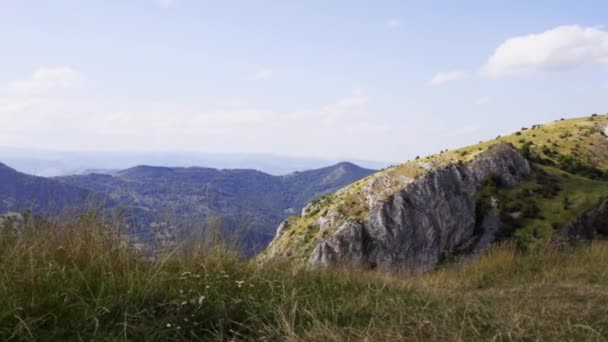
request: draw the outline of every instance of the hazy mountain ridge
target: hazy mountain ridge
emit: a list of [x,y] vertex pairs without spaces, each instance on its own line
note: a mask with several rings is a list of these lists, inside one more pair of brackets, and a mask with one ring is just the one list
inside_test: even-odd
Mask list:
[[48,178],[33,176],[21,173],[0,163],[0,213],[18,212],[29,208],[41,215],[54,214],[67,210],[87,211],[101,209],[106,213],[119,212],[126,218],[130,231],[138,233],[139,237],[148,240],[156,234],[150,227],[160,227],[159,230],[173,238],[178,228],[184,230],[205,225],[208,219],[221,219],[226,231],[241,230],[246,232],[246,239],[255,239],[258,244],[265,245],[273,235],[274,228],[281,220],[298,211],[309,201],[324,194],[334,191],[374,172],[349,163],[341,163],[336,165],[314,170],[296,172],[283,176],[274,176],[257,170],[237,169],[218,169],[201,167],[173,168],[141,165],[109,174],[90,173],[82,175]]
[[311,199],[336,190],[374,172],[349,163],[341,163],[336,165],[316,170],[297,172],[283,176],[273,176],[256,170],[230,169],[226,170],[198,167],[180,168],[137,166],[111,175],[89,174],[54,178],[64,183],[106,194],[118,203],[139,208],[156,216],[155,221],[169,220],[175,223],[202,224],[207,218],[222,218],[229,229],[246,229],[272,237],[275,225],[289,215],[299,211]]
[[[21,172],[33,175],[48,177],[67,176],[77,174],[87,174],[92,172],[105,173],[112,173],[129,168],[135,165],[152,165],[164,167],[186,167],[194,165],[200,165],[211,168],[224,169],[253,169],[274,175],[285,175],[297,171],[322,168],[328,165],[336,164],[344,159],[338,158],[331,158],[297,157],[267,154],[243,153],[204,153],[180,151],[61,151],[20,148],[12,148],[0,146],[0,160]],[[391,163],[387,161],[380,161],[348,159],[352,162],[363,167],[374,169],[379,169]]]

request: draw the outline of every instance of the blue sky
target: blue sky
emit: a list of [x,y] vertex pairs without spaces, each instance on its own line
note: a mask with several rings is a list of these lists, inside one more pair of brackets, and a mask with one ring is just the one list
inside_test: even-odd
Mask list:
[[0,6],[0,146],[65,150],[181,150],[211,152],[267,153],[286,155],[399,161],[484,140],[530,125],[560,118],[608,111],[608,29],[604,27],[608,5],[605,1],[458,1],[292,1],[112,0],[68,1],[1,0]]

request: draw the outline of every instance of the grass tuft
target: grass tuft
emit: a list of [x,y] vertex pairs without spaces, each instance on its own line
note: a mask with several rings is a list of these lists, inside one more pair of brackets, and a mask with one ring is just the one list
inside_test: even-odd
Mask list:
[[496,246],[472,263],[448,265],[424,275],[402,276],[352,270],[293,271],[287,264],[272,264],[263,266],[246,260],[219,242],[191,241],[157,254],[136,249],[124,243],[112,225],[91,215],[69,223],[55,224],[27,217],[16,227],[5,222],[0,231],[0,340],[278,340],[301,341],[382,340],[604,340],[608,337],[608,248],[607,242],[598,242],[568,251],[545,251],[523,255],[510,245]]

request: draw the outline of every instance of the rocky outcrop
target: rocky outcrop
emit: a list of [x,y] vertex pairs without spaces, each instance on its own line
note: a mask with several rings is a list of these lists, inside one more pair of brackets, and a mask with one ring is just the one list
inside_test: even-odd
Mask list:
[[596,239],[599,236],[608,237],[608,201],[604,201],[598,208],[589,211],[577,217],[554,235],[549,245],[551,247],[557,247],[575,244],[581,241],[588,241]]
[[[405,270],[411,272],[425,271],[444,259],[465,249],[471,252],[489,244],[496,232],[496,222],[489,217],[479,220],[476,211],[476,194],[483,180],[492,175],[498,175],[506,185],[513,185],[531,173],[530,164],[511,145],[502,143],[493,146],[467,163],[449,164],[427,172],[371,207],[364,219],[351,217],[339,220],[321,218],[317,222],[332,222],[340,225],[336,227],[322,227],[314,247],[306,256],[308,266],[314,267],[341,264],[361,266],[391,271]],[[323,230],[332,233],[323,235]],[[330,210],[325,216],[334,214]]]

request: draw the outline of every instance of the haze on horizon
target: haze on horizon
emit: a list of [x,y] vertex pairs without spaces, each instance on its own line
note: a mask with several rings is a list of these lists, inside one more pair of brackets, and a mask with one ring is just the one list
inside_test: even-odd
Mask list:
[[536,123],[608,111],[608,31],[605,27],[608,3],[601,1],[513,1],[508,4],[382,1],[307,1],[241,1],[235,2],[180,0],[87,1],[63,0],[51,1],[6,1],[0,2],[0,145],[10,148],[91,151],[188,151],[192,152],[268,154],[307,157],[399,161],[484,140]]

